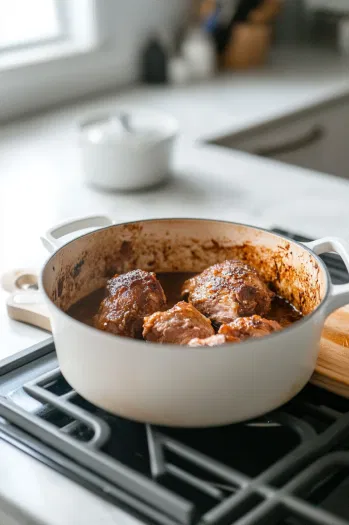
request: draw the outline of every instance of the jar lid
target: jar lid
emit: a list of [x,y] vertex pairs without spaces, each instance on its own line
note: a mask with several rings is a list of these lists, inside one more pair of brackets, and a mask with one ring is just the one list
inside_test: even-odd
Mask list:
[[111,143],[136,145],[134,146],[150,145],[158,142],[177,133],[178,125],[173,117],[146,110],[137,110],[129,112],[125,111],[113,112],[105,114],[96,115],[86,119],[80,123],[80,132],[83,140],[92,144],[106,144]]

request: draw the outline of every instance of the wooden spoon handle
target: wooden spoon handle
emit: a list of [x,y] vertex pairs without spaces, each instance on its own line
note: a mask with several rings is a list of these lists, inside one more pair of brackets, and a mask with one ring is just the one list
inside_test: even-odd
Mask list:
[[42,295],[39,291],[26,291],[24,292],[16,292],[10,295],[7,301],[7,309],[9,317],[15,320],[20,321],[51,332],[51,327],[48,310],[44,302]]
[[39,289],[38,288],[38,270],[33,268],[18,268],[8,272],[2,275],[0,280],[2,288],[6,291],[11,293],[15,292]]

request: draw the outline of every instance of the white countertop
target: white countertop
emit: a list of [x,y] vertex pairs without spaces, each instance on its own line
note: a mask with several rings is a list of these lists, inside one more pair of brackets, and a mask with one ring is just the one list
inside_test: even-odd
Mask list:
[[[245,222],[267,227],[277,225],[313,236],[332,235],[349,237],[349,182],[202,143],[205,139],[238,132],[264,122],[349,94],[349,63],[332,56],[303,56],[281,57],[264,70],[225,76],[204,84],[177,88],[141,88],[73,106],[38,118],[10,124],[0,128],[0,274],[14,267],[40,267],[46,257],[38,236],[50,225],[70,217],[99,213],[108,214],[116,221],[169,216],[203,217]],[[167,185],[147,192],[127,194],[111,194],[99,193],[83,185],[76,139],[75,121],[87,111],[111,108],[117,104],[148,105],[167,111],[178,118],[182,133],[175,152],[172,180]],[[1,463],[10,476],[3,476],[4,483],[0,484],[0,502],[2,523],[16,523],[6,514],[31,516],[25,523],[63,523],[70,525],[84,523],[131,523],[118,510],[14,449],[3,443],[0,449]],[[0,290],[0,359],[47,337],[46,333],[9,320],[5,308],[6,294]],[[64,518],[61,502],[63,492],[65,497]],[[80,508],[78,521],[75,508]],[[16,504],[20,510],[13,514]],[[22,473],[28,471],[28,480]]]

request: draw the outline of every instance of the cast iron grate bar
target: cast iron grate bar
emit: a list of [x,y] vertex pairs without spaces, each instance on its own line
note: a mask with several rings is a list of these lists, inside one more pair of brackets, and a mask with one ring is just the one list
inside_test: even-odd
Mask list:
[[[313,415],[321,419],[323,418],[331,422],[336,420],[343,414],[336,410],[329,407],[323,406],[318,406],[306,401],[302,401],[302,402],[298,404],[299,408],[304,410],[305,408],[309,415]],[[297,402],[294,402],[295,407],[297,408]]]
[[[23,390],[38,401],[46,403],[58,409],[67,415],[75,419],[72,423],[80,422],[93,429],[93,437],[86,443],[93,447],[100,448],[110,438],[110,429],[107,423],[103,420],[81,408],[76,406],[69,402],[76,394],[73,390],[60,396],[58,396],[42,387],[48,383],[57,379],[61,374],[60,370],[56,369],[42,376],[37,380],[24,385]],[[63,428],[64,432],[68,431],[67,427],[70,426],[73,428],[71,423]],[[59,440],[60,429],[55,434]]]
[[[42,420],[36,416],[28,413],[11,401],[0,397],[0,415],[10,422],[62,453],[69,457],[74,461],[100,475],[107,480],[129,492],[137,495],[142,500],[161,510],[164,514],[174,518],[180,523],[187,524],[191,523],[193,511],[193,506],[190,502],[151,482],[146,478],[130,469],[97,449],[95,445],[89,446],[77,441],[69,435],[59,431],[51,424]],[[65,400],[61,409],[66,411]],[[59,406],[59,399],[55,402]]]
[[[203,524],[212,525],[223,520],[228,515],[234,515],[239,507],[244,505],[245,501],[252,497],[255,493],[260,496],[267,497],[274,494],[274,489],[270,487],[277,480],[280,473],[288,479],[293,470],[297,469],[297,462],[306,462],[307,456],[311,453],[313,441],[317,435],[314,429],[307,423],[299,419],[282,412],[277,412],[272,414],[273,421],[287,425],[297,431],[301,441],[299,445],[278,461],[265,470],[261,475],[245,483],[241,483],[241,491],[224,500],[212,510],[206,513],[203,519]],[[257,423],[251,423],[247,425],[254,425]]]
[[116,487],[99,476],[91,472],[43,443],[17,428],[9,425],[0,421],[0,438],[7,440],[8,442],[24,451],[43,463],[55,469],[72,480],[79,483],[96,494],[115,504],[119,505],[126,510],[132,509],[141,518],[146,518],[151,520],[150,525],[158,524],[161,525],[178,525],[178,520],[174,520],[166,516],[153,507],[139,499],[137,495],[130,494]]
[[[348,521],[326,510],[299,498],[306,496],[320,480],[325,478],[329,471],[341,467],[345,467],[349,470],[349,452],[335,452],[319,459],[291,480],[282,490],[264,492],[264,496],[265,500],[257,507],[248,511],[244,516],[234,522],[235,525],[259,525],[263,524],[272,525],[282,523],[276,517],[275,509],[281,508],[286,509],[294,514],[300,519],[312,524],[325,525],[348,525]],[[244,496],[242,492],[229,500],[224,502],[225,509],[225,514],[230,513],[231,517],[236,510],[238,505],[244,502]],[[207,525],[215,523],[221,516],[216,508],[213,511],[205,516],[203,522]],[[342,503],[347,507],[347,500]],[[251,486],[248,489],[250,495]]]
[[269,469],[260,475],[257,479],[263,484],[276,482],[282,480],[282,482],[290,478],[289,474],[294,474],[295,471],[303,467],[305,462],[310,462],[320,455],[327,452],[341,440],[349,436],[349,412],[347,412],[321,434],[315,436],[310,442],[301,444],[298,448],[291,452],[284,458],[276,463]]
[[34,362],[41,357],[51,353],[55,351],[54,343],[52,336],[43,342],[38,343],[26,349],[16,353],[4,359],[0,360],[0,377],[5,375],[16,369],[29,363]]
[[[147,432],[150,459],[150,463],[153,479],[158,479],[167,473],[196,488],[217,500],[222,500],[226,497],[225,492],[231,493],[235,493],[239,488],[248,484],[251,479],[238,472],[221,464],[210,458],[177,441],[162,434],[148,425]],[[166,461],[164,452],[167,450],[172,452],[178,457],[186,460],[192,465],[200,468],[201,476],[195,475],[184,470],[184,469]],[[208,476],[214,476],[214,480]]]

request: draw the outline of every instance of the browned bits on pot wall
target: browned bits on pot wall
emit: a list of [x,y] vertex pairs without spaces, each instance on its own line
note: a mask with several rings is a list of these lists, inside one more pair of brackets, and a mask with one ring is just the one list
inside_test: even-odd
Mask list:
[[81,260],[77,262],[73,268],[72,273],[73,278],[77,277],[79,274],[81,270],[81,268],[85,261],[83,260],[85,259],[81,259]]
[[145,221],[140,223],[117,225],[84,236],[65,246],[54,255],[45,272],[45,287],[54,302],[65,311],[73,303],[100,287],[104,286],[108,278],[117,273],[123,273],[137,268],[159,272],[179,271],[184,272],[200,272],[209,266],[230,259],[239,259],[255,267],[260,275],[277,292],[290,301],[305,314],[311,312],[320,302],[324,294],[325,282],[321,269],[312,255],[297,245],[269,233],[242,226],[212,221],[177,220]]
[[133,255],[133,250],[132,245],[130,241],[123,241],[120,248],[120,254],[122,258],[131,258]]
[[63,276],[59,278],[57,282],[57,291],[56,293],[58,297],[61,297],[63,291],[64,281],[65,280],[64,276]]

